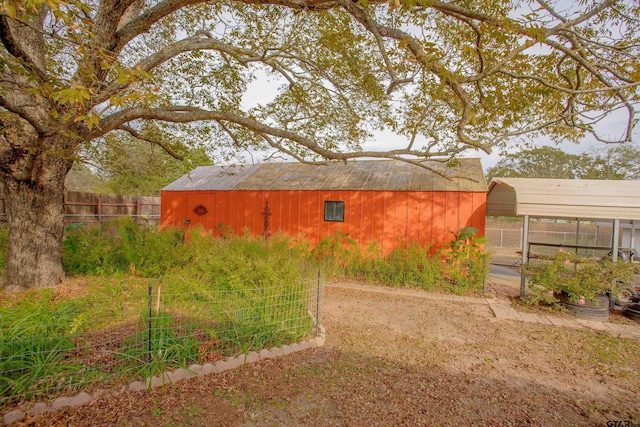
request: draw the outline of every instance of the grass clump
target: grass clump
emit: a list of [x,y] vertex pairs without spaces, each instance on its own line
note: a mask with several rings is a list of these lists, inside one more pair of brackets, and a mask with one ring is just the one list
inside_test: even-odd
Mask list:
[[67,362],[76,347],[73,342],[73,337],[81,332],[86,324],[87,308],[82,300],[54,300],[55,292],[49,289],[45,289],[18,304],[0,307],[0,329],[1,333],[0,358],[0,396],[10,396],[21,399],[29,399],[40,395],[43,390],[50,392],[63,390],[77,382],[81,382],[93,375],[84,366]]

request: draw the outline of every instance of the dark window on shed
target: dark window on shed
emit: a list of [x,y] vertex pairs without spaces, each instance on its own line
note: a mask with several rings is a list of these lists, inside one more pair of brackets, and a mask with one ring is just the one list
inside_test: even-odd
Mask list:
[[324,212],[324,221],[340,222],[344,222],[344,215],[345,201],[325,201]]

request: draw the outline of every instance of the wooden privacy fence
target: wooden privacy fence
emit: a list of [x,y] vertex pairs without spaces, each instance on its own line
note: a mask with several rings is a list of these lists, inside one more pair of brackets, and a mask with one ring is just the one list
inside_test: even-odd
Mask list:
[[[122,217],[132,217],[135,222],[158,225],[160,216],[160,197],[101,194],[67,191],[64,200],[65,223],[102,223]],[[6,222],[5,195],[0,193],[0,222]]]

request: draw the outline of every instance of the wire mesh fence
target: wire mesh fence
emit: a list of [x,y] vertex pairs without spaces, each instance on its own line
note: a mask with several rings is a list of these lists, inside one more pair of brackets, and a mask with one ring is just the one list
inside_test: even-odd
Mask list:
[[274,286],[245,287],[241,282],[214,286],[198,286],[193,291],[173,290],[155,280],[132,297],[114,294],[108,309],[92,310],[90,299],[80,303],[72,299],[56,304],[27,304],[0,312],[0,407],[19,402],[70,394],[82,389],[107,387],[157,374],[171,368],[212,362],[238,354],[298,341],[318,334],[320,326],[324,281],[319,272],[311,279]]
[[[135,223],[144,225],[157,226],[160,221],[160,215],[145,215],[123,214],[69,214],[65,213],[64,218],[64,224],[76,224],[80,223],[89,224],[106,224],[122,218],[131,218]],[[0,215],[0,221],[3,219]]]
[[[529,241],[562,244],[574,244],[598,246],[604,246],[611,245],[611,241],[612,237],[611,232],[583,231],[585,232],[565,231],[533,230],[529,230]],[[520,249],[522,246],[522,229],[488,228],[484,231],[487,238],[487,248],[507,248]],[[558,251],[551,248],[535,248],[541,252],[548,251]],[[586,250],[582,249],[583,255],[592,255],[593,250]]]

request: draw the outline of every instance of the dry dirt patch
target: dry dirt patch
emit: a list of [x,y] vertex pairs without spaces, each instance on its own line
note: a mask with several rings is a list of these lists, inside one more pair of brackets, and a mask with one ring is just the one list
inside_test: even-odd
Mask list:
[[324,322],[327,329],[327,342],[325,347],[242,367],[232,371],[182,382],[168,390],[124,394],[112,400],[99,400],[86,407],[27,420],[26,425],[107,425],[130,426],[242,425],[246,426],[351,425],[603,425],[609,420],[629,420],[640,424],[640,350],[637,340],[616,338],[591,332],[496,320],[486,305],[419,298],[328,287],[326,296]]

